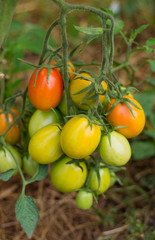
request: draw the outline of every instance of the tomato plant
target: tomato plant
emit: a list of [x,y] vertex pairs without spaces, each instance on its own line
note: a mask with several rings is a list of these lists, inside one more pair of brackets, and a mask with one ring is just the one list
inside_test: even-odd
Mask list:
[[109,134],[110,139],[109,140],[108,135],[105,135],[101,137],[101,140],[99,146],[99,152],[101,157],[107,164],[115,166],[120,166],[124,165],[130,160],[131,154],[131,148],[129,143],[127,139],[121,134],[115,131],[114,131]]
[[[132,111],[132,114],[131,112],[127,105],[123,102],[119,102],[112,110],[107,116],[108,121],[111,122],[111,123],[113,127],[122,126],[124,125],[125,127],[118,128],[117,131],[122,134],[126,137],[128,138],[132,138],[138,136],[142,131],[144,127],[145,123],[145,116],[144,111],[142,108],[142,107],[135,99],[128,95],[125,95],[124,98],[129,100],[133,102],[133,104],[129,102],[128,103]],[[115,99],[111,99],[111,104],[109,103],[107,107],[107,113],[111,107],[112,107],[116,100]]]
[[84,184],[86,180],[87,174],[87,168],[84,162],[81,162],[79,163],[80,167],[75,163],[69,163],[72,159],[68,157],[62,157],[62,158],[58,160],[52,164],[51,173],[51,180],[54,187],[60,191],[66,193],[74,191],[79,188],[81,188]]
[[34,162],[30,156],[26,157],[28,156],[24,156],[22,164],[22,168],[23,172],[29,175],[30,176],[34,176],[38,169],[39,165],[35,160]]
[[[39,60],[27,86],[24,91],[18,91],[14,94],[14,87],[10,92],[10,87],[19,85],[21,79],[15,81],[11,79],[13,74],[19,66],[15,60],[15,69],[10,73],[10,64],[3,63],[5,59],[0,60],[0,108],[5,110],[0,112],[0,169],[2,173],[0,179],[7,180],[14,171],[4,172],[12,168],[18,169],[22,180],[22,189],[20,198],[16,203],[16,217],[30,239],[39,217],[38,209],[32,198],[26,195],[26,189],[27,185],[45,178],[48,173],[48,164],[52,163],[51,170],[51,182],[57,190],[66,193],[77,191],[76,202],[77,206],[82,209],[89,209],[93,203],[93,197],[97,199],[99,194],[103,193],[112,185],[117,178],[114,172],[123,169],[122,166],[128,162],[131,156],[131,149],[127,138],[138,136],[144,128],[145,122],[144,112],[140,105],[132,96],[130,90],[133,91],[132,87],[124,88],[117,78],[114,72],[125,68],[131,82],[131,86],[134,87],[135,68],[128,62],[131,54],[141,48],[137,47],[133,49],[136,35],[145,29],[145,25],[136,30],[132,30],[130,36],[123,31],[123,22],[114,25],[114,20],[111,14],[103,9],[98,9],[87,6],[73,5],[61,0],[53,0],[60,8],[60,16],[50,26],[45,36]],[[93,14],[102,22],[100,27],[74,27],[79,31],[87,35],[88,39],[84,46],[77,46],[69,52],[69,47],[67,35],[68,31],[66,18],[68,14],[75,10],[84,10]],[[101,45],[96,45],[103,47],[99,51],[101,55],[91,61],[83,62],[76,59],[77,73],[70,59],[78,49],[77,57],[96,37],[103,40]],[[122,62],[116,60],[113,65],[114,49],[114,35],[118,32],[127,45],[127,54]],[[61,43],[56,46],[51,46],[50,37],[55,27],[59,27],[61,34],[60,39]],[[21,171],[21,158],[17,151],[6,143],[14,144],[18,143],[20,136],[20,130],[22,138],[17,146],[23,158],[23,171]],[[15,55],[20,52],[20,58],[25,53],[20,51],[20,40],[17,45],[19,51],[5,51],[4,55]],[[151,38],[143,48],[148,52],[155,50],[151,47],[155,42]],[[26,36],[26,47],[31,46],[32,37]],[[13,109],[14,105],[20,107],[20,115]],[[1,31],[0,42],[4,40],[4,32]],[[3,65],[8,65],[9,67],[3,73]],[[32,177],[27,180],[23,172]],[[6,115],[8,107],[13,112]],[[153,68],[153,61],[146,61]],[[62,119],[56,107],[63,113]],[[40,50],[36,43],[35,53]],[[8,5],[6,0],[5,4],[11,7],[14,0]],[[8,130],[9,124],[13,124],[12,128]],[[24,157],[28,150],[30,156]],[[31,138],[27,137],[27,128]],[[0,24],[4,29],[3,20]],[[11,48],[17,44],[12,43]],[[101,63],[96,61],[101,58]],[[4,15],[0,14],[0,20]],[[30,41],[28,45],[27,41],[28,37]],[[35,106],[36,110],[32,115]],[[33,62],[28,64],[32,66]]]
[[[8,123],[7,120],[6,116],[3,112],[2,114],[2,109],[0,109],[0,135],[3,134],[14,121],[14,114],[16,117],[19,116],[18,111],[17,113],[16,109],[12,108],[11,111],[12,112],[14,113],[9,113],[7,114],[8,118]],[[14,145],[20,140],[21,132],[20,128],[20,124],[19,122],[15,124],[10,128],[10,129],[5,136],[5,141],[10,144],[13,145]],[[8,124],[9,122],[9,126]]]
[[89,122],[85,117],[77,116],[79,117],[74,117],[67,122],[64,126],[61,133],[60,140],[62,149],[64,153],[68,156],[72,158],[78,159],[86,157],[92,153],[94,152],[98,145],[101,137],[101,130],[99,126],[95,124],[92,124],[92,129]]
[[[91,84],[91,81],[87,80],[88,79],[91,79],[91,75],[85,72],[79,74],[83,76],[76,76],[70,83],[70,95],[73,102],[80,108],[86,110],[90,107],[88,107],[89,105],[92,109],[94,106],[95,100],[93,99],[89,99],[87,98],[83,101],[82,101],[85,96],[88,92],[88,90],[85,91],[81,93],[77,94],[76,93],[80,92],[82,90],[87,87]],[[102,103],[103,103],[105,99],[105,95],[101,94],[99,97],[99,102]],[[102,86],[105,91],[107,90],[107,85],[105,81],[102,81]],[[95,91],[93,91],[89,96],[89,98],[93,96],[95,93]],[[88,78],[86,79],[84,78]]]
[[91,208],[91,207],[93,204],[93,194],[90,192],[83,190],[82,190],[78,192],[76,196],[76,203],[77,207],[83,210],[87,210],[87,209]]
[[55,122],[59,122],[59,124],[62,120],[62,118],[60,112],[56,109],[53,110],[45,111],[36,110],[31,117],[29,122],[28,129],[30,137],[32,137],[32,135],[38,131],[38,130],[47,125]]
[[[22,166],[21,156],[20,155],[14,147],[8,146],[9,150],[5,147],[3,147],[0,151],[0,173],[6,172],[7,171],[11,169],[16,169],[16,171],[15,173],[19,172],[18,171],[18,169],[15,161],[13,157],[14,156],[16,159],[20,167]],[[11,153],[9,151],[10,149]],[[13,153],[13,156],[12,155]]]
[[[93,169],[90,170],[88,176],[88,187],[94,191],[97,193],[95,194],[100,194],[105,192],[110,186],[110,174],[108,168],[106,168],[101,162],[100,166],[98,174],[97,175],[97,170]],[[99,182],[98,176],[99,176],[100,180]]]
[[[63,84],[62,79],[59,72],[55,69],[51,69],[50,76],[49,74],[49,79],[47,79],[47,68],[42,68],[42,69],[36,69],[33,73],[30,79],[28,87],[28,92],[31,103],[35,106],[34,107],[40,110],[45,111],[52,109],[50,108],[55,108],[59,103],[61,99],[63,92]],[[38,75],[37,72],[38,70],[39,70]],[[35,80],[35,76],[36,78],[36,83]]]
[[31,156],[32,160],[33,160],[41,164],[47,164],[56,161],[63,153],[60,144],[60,132],[61,134],[60,125],[57,123],[53,124],[50,124],[42,128],[35,133],[30,140],[28,148],[30,156]]

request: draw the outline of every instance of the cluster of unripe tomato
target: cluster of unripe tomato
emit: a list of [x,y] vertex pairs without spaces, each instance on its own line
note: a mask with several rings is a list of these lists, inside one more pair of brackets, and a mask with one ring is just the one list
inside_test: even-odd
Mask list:
[[[29,123],[28,128],[30,140],[28,146],[29,157],[24,157],[22,162],[18,152],[12,146],[10,148],[20,165],[23,165],[23,171],[33,176],[37,172],[38,164],[51,164],[51,181],[55,188],[60,191],[66,193],[77,191],[76,200],[77,206],[82,209],[87,209],[91,207],[93,203],[93,197],[103,193],[112,185],[113,177],[116,175],[109,169],[113,166],[115,167],[125,165],[129,160],[131,156],[131,150],[129,142],[126,138],[133,138],[140,134],[144,127],[145,123],[145,117],[144,112],[140,104],[131,95],[125,95],[124,98],[128,100],[127,104],[121,101],[114,107],[116,99],[112,98],[110,103],[107,102],[105,113],[107,113],[106,118],[109,123],[108,135],[98,119],[90,119],[87,113],[89,108],[93,108],[96,101],[92,98],[84,98],[88,90],[80,92],[90,85],[92,76],[87,72],[75,73],[74,65],[68,61],[68,70],[70,77],[69,88],[70,96],[76,111],[76,116],[67,116],[67,106],[65,98],[65,92],[63,92],[63,74],[60,74],[60,68],[52,68],[48,77],[48,72],[47,68],[36,69],[31,76],[28,87],[28,93],[30,101],[36,110],[31,117]],[[0,151],[0,173],[12,168],[16,168],[16,164],[11,159],[11,154],[7,151]],[[19,140],[20,136],[20,126],[17,122],[9,131],[5,137],[5,141],[12,145],[16,144]],[[4,133],[8,127],[5,114],[0,112],[0,134]],[[99,97],[99,103],[105,105],[105,95],[101,94]],[[102,86],[106,93],[108,87],[106,81],[102,81]],[[13,113],[8,114],[10,125],[14,120]],[[14,109],[10,109],[17,115],[18,114]],[[57,64],[53,60],[52,65]],[[114,130],[116,126],[122,126]],[[93,91],[91,95],[96,94]],[[96,153],[97,157],[92,155]],[[4,166],[4,158],[6,164]],[[113,107],[111,111],[108,110]]]

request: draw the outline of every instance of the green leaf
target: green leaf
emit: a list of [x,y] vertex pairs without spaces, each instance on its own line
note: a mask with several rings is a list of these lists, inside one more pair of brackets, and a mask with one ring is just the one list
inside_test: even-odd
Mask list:
[[17,170],[15,169],[11,169],[7,171],[0,174],[0,179],[4,181],[8,181]]
[[155,44],[155,38],[151,38],[147,40],[146,43],[147,46],[154,46]]
[[143,133],[150,137],[155,138],[155,129],[153,130],[144,130],[144,132]]
[[135,95],[135,99],[141,104],[144,110],[146,117],[150,117],[153,113],[153,107],[155,100],[154,95],[155,95],[154,91],[146,91],[139,93]]
[[119,19],[116,23],[116,25],[114,29],[114,34],[118,34],[119,32],[123,30],[124,26],[124,21],[120,20]]
[[17,202],[16,203],[15,209],[16,215],[17,220],[18,220],[25,231],[29,239],[30,238],[31,238],[33,232],[36,226],[36,224],[39,220],[39,214],[38,209],[32,198],[29,196],[21,195]]
[[138,34],[142,32],[144,30],[150,25],[148,24],[144,25],[143,25],[138,28],[134,30],[131,30],[131,35],[130,40],[134,40]]
[[109,29],[104,29],[100,27],[92,28],[94,27],[84,27],[74,26],[76,30],[77,30],[83,33],[90,35],[101,35],[104,33],[102,32],[108,30],[109,32]]
[[155,85],[155,78],[149,78],[145,81],[153,85],[154,87]]
[[131,147],[134,159],[136,160],[140,160],[146,158],[153,157],[155,154],[155,143],[151,141],[135,141],[131,143]]
[[13,20],[11,24],[9,32],[21,31],[23,28],[23,24],[21,22],[14,20]]
[[150,65],[151,70],[154,72],[155,72],[155,60],[151,59],[148,59],[147,61]]
[[42,180],[47,176],[48,172],[48,164],[39,164],[39,167],[37,173],[36,171],[36,175],[34,175],[31,179],[27,180],[27,182],[28,184],[34,182],[34,181],[38,181]]

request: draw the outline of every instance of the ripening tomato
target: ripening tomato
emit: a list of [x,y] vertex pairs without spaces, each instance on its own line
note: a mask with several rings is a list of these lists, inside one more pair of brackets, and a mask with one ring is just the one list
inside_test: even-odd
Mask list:
[[[126,104],[121,102],[117,104],[114,108],[107,116],[107,120],[111,123],[113,127],[122,126],[128,126],[126,127],[122,127],[115,130],[122,134],[126,137],[128,138],[132,138],[138,136],[142,131],[144,127],[145,123],[145,116],[144,111],[142,108],[142,107],[135,99],[128,95],[124,95],[125,98],[130,100],[140,108],[141,109],[139,109],[130,103],[128,103],[132,109],[133,115],[132,114]],[[111,99],[111,104],[108,103],[107,109],[106,111],[108,112],[115,102],[115,99]]]
[[34,176],[37,171],[39,167],[39,165],[35,160],[34,162],[30,156],[27,157],[25,156],[24,155],[22,167],[23,172],[27,174],[32,177],[33,176]]
[[99,143],[101,136],[101,130],[99,126],[95,124],[92,124],[92,129],[91,127],[88,120],[84,117],[78,116],[80,117],[74,117],[69,120],[64,126],[61,133],[60,140],[61,146],[64,153],[68,156],[75,159],[79,159],[84,158],[93,153],[94,151],[97,147]]
[[51,181],[55,188],[60,191],[66,193],[68,193],[76,190],[77,189],[81,188],[84,184],[86,180],[87,176],[87,168],[84,162],[79,163],[81,167],[81,168],[75,163],[69,163],[72,159],[68,157],[62,157],[62,158],[58,160],[52,164],[51,173]]
[[19,172],[18,171],[16,163],[13,157],[9,151],[10,150],[16,159],[20,166],[21,168],[22,163],[20,155],[16,150],[16,149],[10,146],[9,147],[8,146],[9,150],[5,147],[2,147],[4,148],[0,150],[0,173],[6,172],[7,171],[11,169],[16,169],[16,172],[15,173]]
[[36,78],[36,84],[35,81],[35,77],[37,69],[34,71],[30,79],[28,87],[28,92],[30,100],[34,107],[40,110],[45,111],[52,109],[50,108],[55,108],[59,103],[61,99],[63,92],[63,82],[60,73],[55,69],[51,69],[51,70],[48,81],[47,83],[47,68],[42,68],[44,69],[40,69]]
[[[15,124],[14,124],[5,136],[5,141],[10,144],[13,145],[14,145],[20,140],[21,132],[20,128],[20,124],[19,122]],[[14,117],[12,113],[8,113],[9,126],[8,125],[6,117],[4,113],[1,113],[0,114],[0,135],[2,135],[3,134],[14,121]],[[14,109],[12,108],[11,110],[15,115],[17,117],[19,116],[18,112]],[[2,111],[2,109],[0,109],[0,113]]]
[[[73,78],[75,74],[72,72],[75,72],[75,68],[71,61],[69,61],[68,64],[68,68],[70,79],[74,79]],[[55,65],[56,64],[56,60],[54,58],[51,62],[51,65]],[[60,68],[56,68],[59,72],[60,72]],[[62,75],[63,77],[63,74]]]
[[[81,109],[86,110],[90,107],[88,107],[89,105],[92,109],[94,106],[95,100],[93,99],[85,99],[82,103],[82,100],[88,92],[90,90],[85,91],[82,93],[74,95],[76,93],[82,90],[87,87],[91,84],[91,81],[85,79],[83,78],[85,77],[90,78],[91,78],[91,75],[85,72],[80,74],[84,76],[84,77],[82,77],[76,76],[70,83],[70,94],[72,101]],[[105,99],[105,95],[100,95],[99,98],[99,102],[102,103],[103,103]],[[102,85],[104,90],[107,90],[107,85],[105,81],[102,81]],[[87,97],[90,97],[94,95],[96,93],[94,92]]]
[[70,77],[71,81],[75,75],[73,72],[75,72],[75,68],[71,61],[69,61],[68,64],[68,69]]
[[62,120],[60,112],[56,109],[52,109],[54,110],[44,111],[36,110],[31,117],[29,123],[28,127],[29,135],[30,137],[40,129],[45,126],[52,123],[56,122],[60,123]]
[[60,125],[57,123],[52,123],[54,124],[50,124],[42,128],[35,133],[30,140],[28,148],[30,156],[31,156],[32,160],[33,160],[41,164],[48,164],[55,161],[60,158],[63,153],[60,144]]
[[99,168],[100,184],[99,184],[97,171],[95,169],[91,169],[88,174],[88,187],[96,192],[96,194],[100,194],[105,192],[110,186],[110,174],[108,168],[103,168],[104,164],[100,163],[102,164],[100,164],[101,168]]
[[121,134],[115,131],[114,131],[110,133],[110,142],[107,134],[101,137],[101,140],[98,148],[101,158],[108,164],[114,166],[120,166],[124,165],[130,160],[131,154],[131,148],[129,143],[126,137],[125,137]]
[[87,210],[87,209],[91,208],[91,207],[93,203],[93,194],[90,192],[83,190],[82,190],[78,192],[76,196],[76,203],[77,207],[83,210]]

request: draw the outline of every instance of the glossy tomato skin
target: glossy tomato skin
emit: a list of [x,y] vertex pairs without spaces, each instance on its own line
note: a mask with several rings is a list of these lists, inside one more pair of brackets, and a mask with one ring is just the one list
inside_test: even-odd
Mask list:
[[[99,183],[97,176],[97,172],[93,169],[90,170],[88,176],[88,187],[96,192],[96,194],[101,194],[105,192],[110,186],[110,174],[108,168],[101,168],[99,169],[100,181],[100,186]],[[104,166],[102,163],[101,166]]]
[[27,157],[25,156],[24,155],[22,167],[24,173],[28,174],[29,176],[33,177],[37,171],[39,167],[39,165],[35,160],[34,162],[30,156]]
[[35,70],[30,79],[28,87],[28,92],[30,100],[34,107],[40,110],[45,111],[52,109],[50,108],[55,108],[59,103],[61,99],[63,92],[63,82],[60,73],[55,69],[51,69],[49,79],[47,84],[47,68],[42,68],[38,73],[36,80],[35,87],[34,85],[36,72],[38,69]]
[[28,127],[29,135],[30,137],[40,129],[45,126],[49,124],[57,122],[58,123],[59,123],[63,120],[62,119],[60,112],[56,109],[52,110],[46,111],[37,110],[34,112],[30,119]]
[[[80,74],[84,76],[83,78],[78,76],[74,77],[70,83],[70,90],[69,88],[71,98],[74,103],[81,109],[86,110],[88,110],[89,106],[92,108],[94,107],[95,100],[94,99],[88,100],[87,99],[82,102],[82,100],[89,90],[86,91],[82,93],[74,95],[76,93],[87,87],[91,84],[91,82],[85,79],[84,78],[84,77],[91,78],[91,75],[85,72]],[[99,98],[99,102],[102,103],[104,102],[105,98],[105,96],[104,95],[100,95]],[[106,82],[102,81],[102,85],[105,91],[106,89],[107,91],[107,86]],[[89,97],[94,95],[94,92],[89,96]]]
[[[128,95],[125,95],[124,97],[130,100],[140,108],[140,109],[137,108],[130,103],[128,103],[133,111],[134,117],[133,116],[128,108],[125,103],[118,103],[114,108],[107,116],[107,120],[111,123],[113,127],[120,126],[126,126],[128,127],[119,128],[115,131],[117,131],[122,134],[126,137],[128,138],[132,138],[138,136],[142,131],[145,125],[145,116],[144,111],[142,108],[142,107],[135,99]],[[111,99],[111,104],[108,103],[106,112],[107,111],[108,112],[111,106],[115,103],[115,99]]]
[[[0,152],[0,173],[2,173],[11,169],[16,169],[16,170],[15,174],[16,173],[18,172],[16,164],[13,157],[10,152],[9,152],[7,148],[3,147],[2,151],[1,149]],[[9,148],[21,167],[22,165],[21,157],[19,153],[18,153],[14,147],[9,146]]]
[[91,128],[88,120],[84,117],[79,116],[81,117],[74,117],[67,122],[64,126],[61,133],[60,140],[61,146],[64,153],[68,156],[75,159],[79,159],[87,157],[89,155],[94,152],[98,145],[101,137],[101,130],[99,126],[95,124],[92,124],[92,130]]
[[[60,191],[66,193],[68,193],[74,191],[79,188],[81,188],[84,184],[86,180],[87,176],[87,168],[84,162],[81,162],[80,165],[82,168],[82,169],[74,163],[68,164],[66,163],[72,160],[71,158],[67,157],[62,157],[62,158],[58,160],[52,164],[51,173],[51,181],[55,188]],[[83,168],[83,172],[82,170]]]
[[130,159],[131,155],[131,148],[129,143],[126,137],[125,137],[121,134],[115,131],[114,131],[110,133],[110,143],[107,135],[101,137],[101,140],[98,148],[101,158],[108,164],[114,166],[122,166],[126,164]]
[[86,190],[82,190],[78,192],[76,196],[76,203],[77,207],[83,210],[86,210],[92,207],[93,203],[93,194],[90,192],[84,191]]
[[32,160],[33,160],[41,164],[48,164],[55,161],[60,158],[63,153],[60,144],[60,125],[57,123],[53,123],[55,124],[50,124],[42,128],[35,133],[30,140],[28,148],[30,156],[31,156]]
[[[5,141],[10,144],[13,145],[15,145],[20,139],[21,133],[20,126],[19,122],[17,123],[11,127],[11,128],[5,136]],[[0,135],[1,135],[8,129],[8,125],[6,117],[4,113],[1,113],[0,114]],[[14,117],[12,113],[9,113],[8,116],[9,121],[9,125],[11,125],[14,121]],[[17,118],[19,116],[18,112],[14,109],[12,107],[11,111],[16,115]],[[3,110],[1,109],[0,109],[0,112]]]

